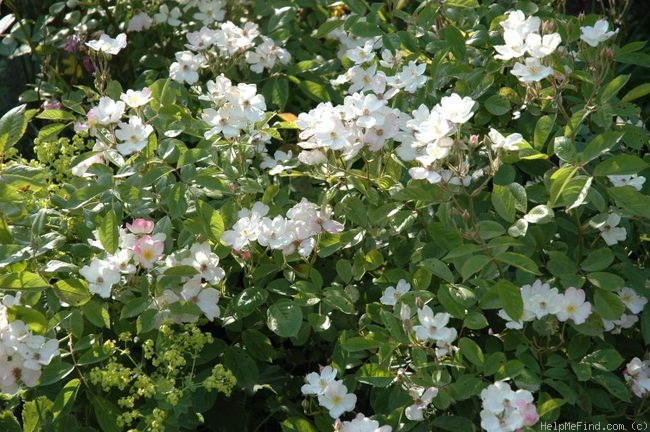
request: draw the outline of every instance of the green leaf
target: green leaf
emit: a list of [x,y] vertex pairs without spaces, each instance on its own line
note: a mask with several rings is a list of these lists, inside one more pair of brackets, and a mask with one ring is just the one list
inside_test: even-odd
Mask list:
[[534,148],[537,150],[542,150],[545,144],[552,132],[555,124],[555,120],[556,116],[545,115],[539,118],[536,124],[534,132]]
[[523,301],[521,295],[520,288],[512,283],[504,279],[502,279],[495,284],[494,288],[497,292],[502,304],[503,308],[511,319],[517,321],[520,319],[523,313]]
[[508,187],[495,184],[491,196],[491,200],[498,215],[510,223],[514,222],[516,213],[515,201],[515,197]]
[[72,114],[66,111],[61,110],[57,110],[51,109],[53,110],[45,110],[37,115],[36,118],[39,119],[57,121],[75,121],[76,117]]
[[17,272],[15,273],[11,273],[0,275],[0,290],[43,290],[49,288],[50,284],[37,274],[29,272]]
[[290,417],[281,423],[282,432],[319,432],[307,419],[300,417]]
[[563,190],[562,196],[567,212],[582,205],[587,196],[593,180],[593,177],[579,176],[571,179]]
[[40,334],[44,334],[47,330],[48,324],[46,317],[42,313],[35,309],[30,307],[18,305],[14,305],[9,308],[9,310],[15,313],[17,318],[18,318],[25,322],[33,332]]
[[463,324],[467,328],[475,330],[479,330],[484,328],[488,326],[489,324],[485,316],[481,313],[476,311],[471,311],[465,318]]
[[603,248],[592,251],[584,260],[581,264],[582,269],[586,271],[593,272],[603,270],[607,268],[611,265],[614,260],[614,254],[610,248]]
[[637,99],[641,98],[650,94],[650,83],[644,83],[634,88],[627,93],[621,100],[623,103],[631,102]]
[[618,143],[623,136],[623,132],[611,131],[599,135],[589,143],[579,157],[580,163],[584,165],[600,156],[608,151]]
[[110,316],[107,307],[101,303],[95,300],[91,300],[82,307],[82,311],[84,315],[84,317],[94,325],[101,328],[103,327],[110,328]]
[[440,260],[436,258],[430,258],[422,261],[419,265],[430,271],[433,275],[438,277],[450,283],[454,283],[454,275],[446,264]]
[[229,346],[225,349],[223,361],[224,366],[233,373],[237,380],[237,385],[251,391],[255,385],[258,384],[259,374],[259,370],[255,362],[248,353],[247,351],[236,346]]
[[304,80],[300,81],[298,85],[300,89],[312,99],[317,102],[322,102],[331,100],[329,94],[323,85],[319,83],[312,81]]
[[605,272],[593,272],[588,274],[587,275],[587,279],[595,286],[603,290],[607,291],[616,292],[620,290],[624,287],[624,279],[617,275],[611,273]]
[[524,255],[512,252],[506,252],[501,254],[496,257],[497,260],[504,263],[518,268],[526,272],[536,275],[541,275],[536,263],[531,259]]
[[650,165],[637,156],[628,154],[620,154],[609,158],[599,163],[593,171],[593,176],[622,175],[637,174],[649,166]]
[[81,384],[80,379],[76,378],[67,382],[60,391],[55,400],[52,407],[52,420],[56,421],[58,417],[70,410],[73,405]]
[[610,81],[603,89],[600,95],[600,100],[602,104],[608,101],[612,98],[623,88],[630,78],[630,75],[620,75]]
[[510,111],[511,107],[509,100],[506,97],[496,94],[491,96],[484,102],[484,106],[488,112],[494,115],[501,115],[505,114]]
[[615,375],[611,373],[601,373],[603,374],[594,375],[592,380],[596,382],[602,386],[611,394],[617,398],[625,402],[630,402],[630,394],[627,386]]
[[249,352],[252,357],[260,361],[266,362],[270,362],[273,360],[274,352],[274,348],[269,338],[258,330],[252,329],[247,329],[242,332],[242,341],[247,352]]
[[610,372],[615,370],[624,362],[624,358],[620,355],[618,351],[612,348],[608,348],[604,349],[601,349],[587,355],[580,362],[587,364],[596,369]]
[[7,410],[3,410],[0,414],[0,430],[7,432],[24,432],[20,425],[18,421],[11,411]]
[[621,187],[612,187],[607,190],[609,194],[624,211],[628,213],[650,219],[650,197],[646,194],[638,192],[633,186],[623,186]]
[[23,432],[40,432],[44,430],[47,430],[48,426],[46,418],[51,414],[52,403],[46,396],[40,396],[31,401],[26,401],[23,407],[22,415],[23,419]]
[[87,282],[83,280],[72,278],[57,281],[54,285],[53,289],[60,301],[74,307],[78,307],[87,303],[91,297],[88,287]]
[[100,396],[94,396],[92,399],[92,405],[99,425],[102,432],[120,432],[120,429],[117,424],[117,419],[120,414],[120,409],[111,402]]
[[345,284],[349,283],[352,279],[352,266],[349,260],[343,259],[339,259],[336,264],[336,269],[338,276],[342,279]]
[[0,155],[4,154],[22,138],[26,130],[28,122],[25,113],[26,105],[21,105],[12,109],[3,115],[0,119]]
[[461,275],[464,281],[469,278],[469,277],[483,269],[490,261],[491,263],[491,258],[485,255],[474,255],[467,259],[463,264],[460,270]]
[[320,26],[314,35],[315,38],[319,38],[323,37],[327,35],[337,28],[343,25],[344,21],[342,20],[334,20],[330,21],[327,21]]
[[482,367],[484,363],[484,356],[483,352],[478,344],[472,340],[466,337],[462,337],[459,342],[459,346],[461,354],[468,360],[473,364],[478,367]]
[[383,35],[384,33],[379,25],[374,23],[368,22],[362,22],[358,21],[351,26],[349,30],[354,35],[364,38],[368,38]]
[[98,233],[100,242],[108,254],[114,254],[119,245],[119,223],[116,214],[110,209],[104,217],[103,217],[98,226]]
[[625,306],[619,296],[614,293],[602,290],[597,290],[594,295],[594,308],[602,318],[611,321],[620,319],[625,310]]
[[302,309],[289,300],[281,300],[270,306],[267,312],[267,324],[270,330],[282,337],[293,337],[297,335],[302,324],[303,316]]
[[549,413],[558,409],[567,402],[563,399],[559,399],[550,399],[545,401],[540,407],[538,411],[538,416],[542,417]]
[[564,165],[554,172],[550,177],[551,182],[549,202],[550,206],[554,206],[558,199],[562,194],[569,183],[574,177],[578,173],[578,168],[571,165]]
[[277,106],[279,110],[284,110],[286,104],[289,96],[289,81],[285,78],[279,78],[275,79],[272,79],[267,82],[262,89],[262,93],[268,101],[269,100]]
[[[440,429],[452,432],[463,431],[469,431],[473,430],[473,425],[472,421],[464,417],[452,415],[443,415],[435,417],[432,423],[435,426]],[[456,1],[464,1],[462,0],[453,0]]]
[[166,200],[169,210],[169,216],[173,218],[178,218],[184,215],[187,210],[188,205],[186,198],[186,190],[185,186],[181,183],[175,183],[168,195]]
[[563,136],[561,137],[556,137],[554,141],[554,153],[563,161],[571,164],[576,162],[577,158],[577,151],[575,145],[569,138]]
[[124,319],[133,317],[138,316],[145,311],[152,301],[149,297],[138,297],[132,299],[125,304],[123,306],[120,313],[120,319]]
[[147,333],[156,328],[158,317],[158,311],[155,309],[147,309],[139,315],[136,321],[136,330],[137,334],[143,334]]
[[254,312],[257,308],[265,302],[268,295],[268,291],[255,287],[249,287],[243,291],[234,299],[235,311],[238,318],[242,318],[247,316]]
[[444,4],[448,7],[470,8],[477,8],[480,6],[478,0],[446,0]]
[[363,337],[351,337],[341,341],[341,346],[345,351],[352,352],[364,351],[365,350],[373,351],[380,347],[385,341],[376,338],[376,336],[374,333],[370,333]]

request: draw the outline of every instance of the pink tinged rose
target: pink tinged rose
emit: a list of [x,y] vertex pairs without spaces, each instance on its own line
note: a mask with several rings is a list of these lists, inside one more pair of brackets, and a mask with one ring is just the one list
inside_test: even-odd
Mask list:
[[141,218],[135,218],[131,224],[127,223],[126,226],[133,234],[150,234],[153,230],[154,226],[154,222],[152,221]]
[[134,248],[134,252],[140,264],[141,265],[146,268],[152,268],[154,262],[158,260],[163,256],[164,242],[159,239],[155,239],[149,235],[145,235],[136,241]]
[[539,418],[535,405],[531,403],[527,403],[519,407],[520,413],[522,415],[523,421],[525,426],[531,426],[538,422]]

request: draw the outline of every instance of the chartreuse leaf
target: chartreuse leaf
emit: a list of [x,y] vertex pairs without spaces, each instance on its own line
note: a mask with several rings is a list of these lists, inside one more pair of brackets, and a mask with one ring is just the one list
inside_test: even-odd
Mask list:
[[60,301],[74,307],[79,307],[86,303],[90,300],[91,296],[87,283],[83,280],[74,278],[70,278],[57,281],[53,287],[55,293]]
[[7,432],[23,432],[23,430],[20,425],[20,424],[12,412],[8,410],[3,410],[5,411],[0,412],[0,430]]
[[608,151],[618,143],[623,136],[623,132],[613,131],[609,131],[595,137],[586,147],[579,157],[580,163],[585,164],[595,159]]
[[73,405],[77,395],[81,383],[79,379],[75,378],[66,383],[61,390],[54,401],[52,408],[52,420],[56,421],[61,415],[66,413]]
[[542,150],[545,144],[552,132],[555,124],[555,116],[546,115],[539,118],[536,124],[534,132],[534,139],[533,143],[536,150]]
[[5,153],[22,138],[26,130],[28,122],[25,113],[25,105],[21,105],[12,109],[3,115],[0,119],[0,155]]
[[270,330],[282,337],[293,337],[297,335],[302,324],[303,316],[302,309],[290,300],[280,300],[269,307],[267,314],[267,324]]
[[606,159],[597,165],[593,172],[593,176],[623,175],[636,174],[645,169],[650,165],[637,156],[626,154],[619,154]]
[[115,212],[109,210],[101,220],[98,227],[99,240],[104,248],[109,254],[113,254],[117,250],[119,243],[119,224]]
[[633,215],[639,216],[650,219],[650,197],[646,194],[639,192],[631,186],[624,186],[620,187],[613,187],[608,189],[609,195],[613,197],[616,202],[624,211]]
[[119,408],[111,402],[100,396],[93,396],[92,403],[97,420],[98,423],[102,432],[120,432],[120,429],[117,424],[117,419],[120,413]]
[[603,89],[600,95],[601,104],[608,101],[612,98],[623,88],[630,78],[630,75],[619,75],[610,81]]
[[627,93],[621,100],[623,102],[631,102],[635,100],[643,97],[650,94],[650,83],[644,83],[634,88]]
[[43,290],[50,287],[49,283],[43,279],[40,275],[29,272],[15,272],[2,275],[0,275],[0,290]]
[[461,354],[475,366],[482,367],[484,363],[484,355],[482,350],[478,344],[469,338],[464,337],[459,340],[459,346]]
[[516,321],[520,319],[523,313],[523,301],[521,295],[520,288],[507,280],[501,278],[495,285],[493,289],[495,289],[501,301],[503,308],[511,319]]

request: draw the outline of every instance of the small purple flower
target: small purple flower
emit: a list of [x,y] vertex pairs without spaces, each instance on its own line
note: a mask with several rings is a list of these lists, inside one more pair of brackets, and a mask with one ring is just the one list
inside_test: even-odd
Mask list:
[[66,52],[73,53],[78,51],[80,46],[80,42],[77,38],[77,37],[73,35],[74,36],[70,36],[62,46],[62,47]]
[[51,101],[46,101],[42,107],[46,110],[59,110],[62,108],[62,104],[60,101],[56,100],[49,100]]
[[89,56],[84,56],[83,61],[83,65],[86,70],[90,73],[94,73],[95,69],[95,68]]

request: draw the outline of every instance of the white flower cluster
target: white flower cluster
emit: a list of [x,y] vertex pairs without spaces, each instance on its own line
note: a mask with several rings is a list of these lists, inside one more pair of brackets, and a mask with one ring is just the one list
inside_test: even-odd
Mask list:
[[646,180],[645,176],[640,176],[636,174],[632,174],[628,175],[609,175],[608,178],[615,187],[630,186],[634,188],[638,191],[641,191]]
[[[341,25],[333,30],[328,35],[329,38],[336,40],[340,43],[339,50],[337,54],[340,59],[341,59],[345,56],[352,50],[366,46],[370,42],[373,47],[382,46],[381,37],[361,37],[356,35],[351,32],[347,31]],[[366,17],[364,16],[359,16],[357,22],[366,22]],[[336,19],[347,19],[353,15],[344,15]]]
[[[115,101],[107,96],[101,97],[97,105],[88,111],[86,123],[75,123],[75,131],[88,131],[93,136],[97,137],[93,150],[95,154],[79,163],[72,168],[72,174],[79,176],[87,176],[87,170],[94,163],[104,163],[105,159],[114,161],[120,165],[124,164],[124,157],[133,153],[142,151],[147,145],[149,137],[154,131],[153,127],[145,122],[140,115],[139,108],[149,103],[152,99],[150,88],[145,88],[140,91],[128,90],[120,96],[121,101]],[[127,123],[121,121],[128,107],[136,112],[130,115]]]
[[392,306],[396,308],[398,302],[400,302],[403,295],[410,291],[411,287],[410,283],[403,279],[400,279],[395,287],[390,286],[385,289],[380,301],[382,304]]
[[191,17],[207,26],[215,22],[223,21],[225,14],[225,8],[226,4],[224,0],[194,0],[175,3],[181,3],[181,8],[175,6],[171,9],[164,3],[160,6],[158,12],[154,15],[153,20],[156,24],[167,24],[173,27],[179,27],[182,23],[181,19],[184,13],[188,13],[195,6],[198,10]]
[[[151,269],[155,263],[163,257],[165,234],[161,233],[150,235],[154,227],[154,222],[143,219],[135,219],[132,224],[127,224],[127,229],[119,229],[119,244],[117,250],[112,254],[106,253],[103,258],[93,257],[90,263],[82,267],[79,272],[89,284],[90,291],[104,298],[110,298],[113,286],[121,282],[123,275],[130,275],[136,273],[137,269],[135,263],[139,264],[142,268]],[[89,240],[90,244],[98,249],[105,250],[99,240]],[[95,237],[99,237],[96,230]]]
[[457,332],[455,328],[451,327],[445,327],[449,324],[450,315],[445,312],[433,313],[432,309],[425,304],[422,308],[417,310],[418,320],[420,324],[413,327],[414,332],[417,339],[423,342],[434,342],[436,345],[436,357],[442,357],[448,354],[452,348],[451,344],[457,337]]
[[567,288],[564,293],[559,293],[558,289],[550,286],[551,285],[538,279],[531,285],[525,285],[520,288],[521,295],[524,306],[524,310],[521,318],[517,321],[513,320],[504,309],[498,311],[499,316],[507,321],[506,327],[512,329],[522,329],[525,322],[529,322],[537,319],[541,319],[548,315],[555,315],[558,320],[563,322],[571,319],[576,324],[580,324],[584,323],[592,312],[592,307],[590,303],[585,300],[585,292],[581,289],[577,289],[574,287]]
[[234,138],[239,136],[243,130],[265,119],[266,102],[263,96],[257,93],[257,88],[255,84],[247,84],[241,83],[234,86],[230,80],[221,74],[214,81],[210,80],[207,84],[207,93],[198,97],[209,102],[215,107],[203,109],[202,118],[211,128],[203,134],[206,139],[210,139],[219,134],[226,138]]
[[405,409],[405,415],[409,420],[416,421],[422,421],[424,418],[424,412],[438,393],[438,389],[434,387],[425,388],[423,387],[416,386],[409,389],[409,393],[415,402]]
[[625,287],[618,292],[618,295],[624,305],[632,314],[623,313],[619,319],[611,321],[603,319],[604,329],[614,334],[619,334],[622,329],[627,329],[632,327],[637,323],[639,319],[637,315],[643,310],[647,302],[647,298],[639,295],[631,288]]
[[608,246],[612,246],[626,239],[627,232],[625,228],[617,226],[621,220],[621,216],[614,212],[607,214],[602,214],[595,217],[590,221],[590,225],[599,230],[602,238]]
[[270,38],[265,36],[261,36],[262,42],[255,47],[255,49],[246,53],[246,62],[251,65],[250,68],[253,72],[262,73],[264,69],[271,70],[275,65],[277,61],[285,65],[289,63],[291,59],[291,54],[285,49],[280,47]]
[[650,361],[641,361],[638,357],[634,357],[627,365],[623,373],[626,382],[636,396],[640,398],[644,398],[650,395]]
[[279,215],[273,218],[266,217],[270,208],[261,202],[256,202],[250,210],[244,208],[238,213],[239,219],[231,230],[225,231],[222,237],[223,242],[236,250],[241,250],[247,247],[250,242],[256,242],[261,246],[276,250],[281,250],[285,255],[289,255],[297,251],[301,256],[306,257],[310,256],[316,244],[316,236],[323,232],[338,233],[342,231],[344,225],[332,219],[331,208],[320,209],[314,204],[304,198],[286,212],[286,217]]
[[618,29],[612,31],[608,31],[609,25],[606,20],[599,20],[592,26],[584,26],[580,28],[581,34],[580,39],[585,42],[589,45],[593,47],[597,47],[600,43],[605,41],[609,39],[618,33]]
[[49,364],[54,357],[59,355],[57,339],[51,339],[41,335],[34,335],[24,321],[17,319],[9,323],[7,308],[19,304],[20,292],[15,296],[6,295],[0,305],[0,393],[11,395],[17,394],[21,384],[30,387],[34,387],[41,375],[41,367]]
[[105,34],[100,35],[99,39],[93,40],[86,42],[86,45],[93,50],[97,52],[109,55],[117,55],[121,50],[127,46],[127,37],[125,33],[121,33],[114,38],[112,38]]
[[514,392],[509,384],[504,381],[498,381],[481,391],[482,409],[480,413],[481,421],[481,427],[488,432],[513,432],[519,430],[525,426],[532,426],[539,420],[539,416],[537,412],[531,392],[521,389]]
[[330,366],[326,366],[321,369],[320,373],[314,372],[309,373],[305,378],[306,383],[301,388],[303,395],[314,395],[318,397],[318,401],[320,405],[327,409],[331,417],[335,419],[339,418],[344,412],[354,410],[357,399],[356,395],[348,392],[347,388],[341,380],[335,380],[337,371]]
[[392,427],[387,425],[379,427],[379,422],[368,417],[361,413],[359,413],[353,420],[341,422],[337,420],[334,430],[337,432],[392,432]]
[[168,318],[178,323],[185,322],[196,322],[199,317],[195,314],[176,314],[169,309],[170,305],[180,302],[194,303],[210,322],[220,316],[220,309],[218,305],[220,294],[213,286],[219,283],[225,276],[225,272],[219,265],[219,257],[211,249],[209,243],[194,243],[190,248],[178,251],[168,256],[165,261],[165,266],[162,270],[181,265],[193,267],[197,273],[191,277],[184,277],[181,289],[165,289],[160,296],[156,297],[155,301],[152,306],[160,310],[159,319],[163,320]]
[[430,111],[425,105],[420,105],[417,110],[412,112],[412,118],[408,119],[402,128],[404,133],[395,138],[402,143],[396,149],[399,156],[406,161],[415,160],[420,163],[421,167],[413,167],[409,169],[410,176],[415,179],[423,179],[433,184],[451,180],[452,174],[441,169],[442,163],[450,154],[453,148],[458,144],[451,136],[457,133],[462,125],[472,117],[476,103],[471,97],[462,97],[454,92],[449,96],[445,96]]
[[[175,53],[176,61],[170,65],[170,78],[180,83],[195,84],[199,77],[199,70],[220,59],[227,59],[237,54],[243,53],[254,46],[254,41],[260,34],[257,23],[246,22],[243,27],[239,27],[229,21],[218,24],[216,30],[205,26],[198,31],[186,33],[188,50]],[[280,49],[276,49],[274,53],[281,56]],[[264,42],[268,45],[268,41]]]
[[[343,158],[349,159],[357,155],[364,146],[375,152],[382,149],[387,140],[394,138],[399,131],[401,113],[396,109],[388,107],[386,100],[379,98],[374,94],[354,93],[344,99],[343,105],[333,106],[330,102],[322,103],[307,113],[301,113],[295,123],[301,131],[298,135],[301,141],[297,144],[307,151],[301,153],[298,157],[303,163],[310,164],[313,159],[321,162],[325,160],[324,154],[321,150],[328,150],[340,151]],[[314,157],[320,153],[321,157]]]
[[508,12],[506,20],[500,23],[504,30],[504,45],[495,45],[494,47],[497,52],[496,59],[504,60],[517,59],[529,55],[522,63],[516,63],[510,72],[521,81],[525,83],[538,82],[552,74],[554,69],[541,63],[541,60],[554,52],[562,41],[559,33],[542,35],[538,33],[542,22],[539,17],[531,16],[527,18],[521,10]]

